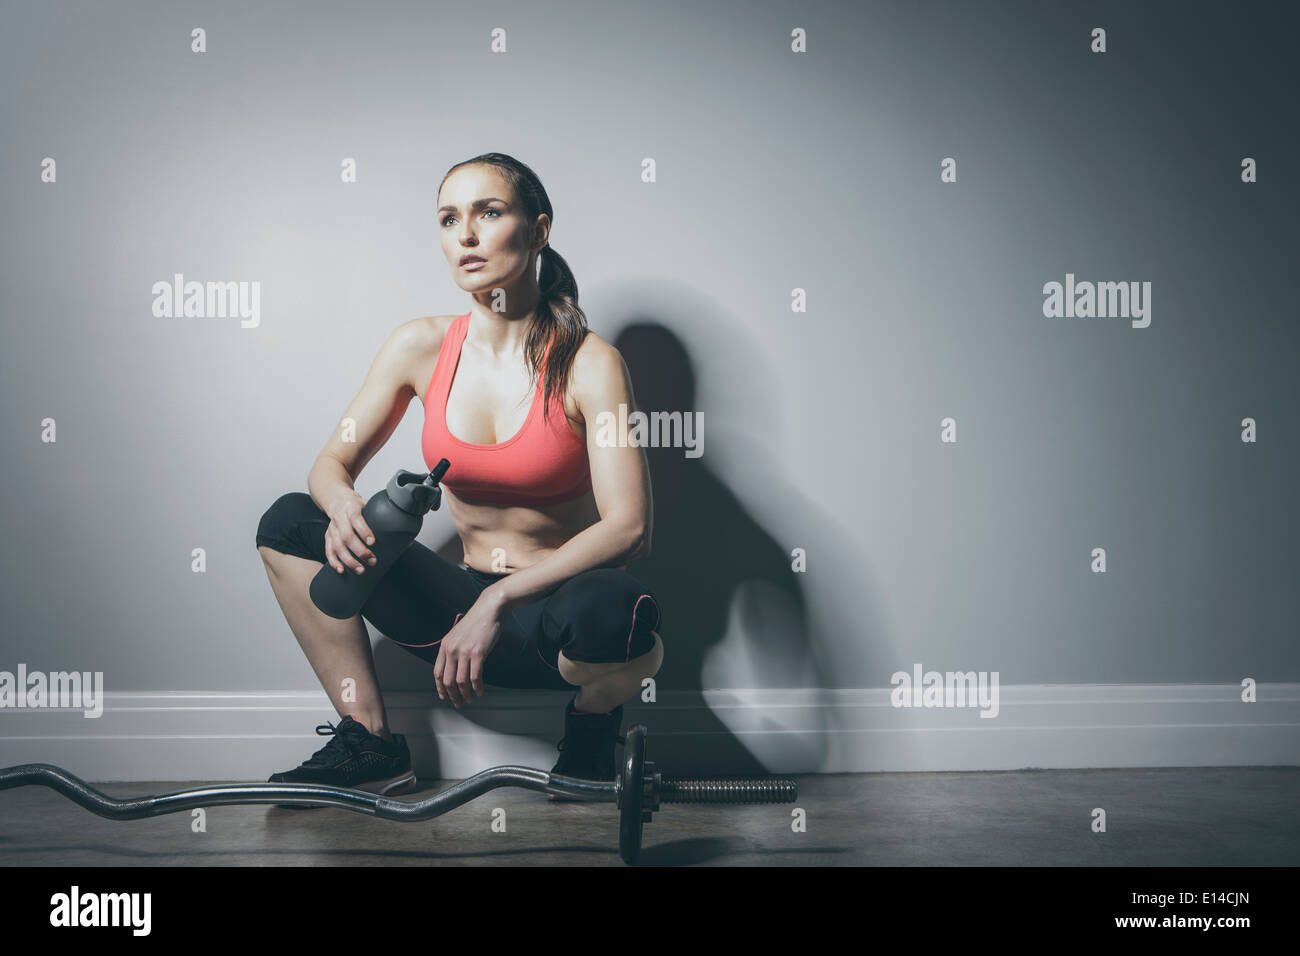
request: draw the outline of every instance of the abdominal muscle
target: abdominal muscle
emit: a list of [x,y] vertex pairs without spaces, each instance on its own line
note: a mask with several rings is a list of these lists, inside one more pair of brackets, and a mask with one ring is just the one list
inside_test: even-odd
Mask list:
[[[548,557],[572,537],[600,519],[591,491],[571,501],[538,507],[522,506],[474,505],[457,498],[444,487],[444,499],[462,543],[465,564],[486,574],[507,574],[528,568]],[[495,562],[494,551],[501,560]]]

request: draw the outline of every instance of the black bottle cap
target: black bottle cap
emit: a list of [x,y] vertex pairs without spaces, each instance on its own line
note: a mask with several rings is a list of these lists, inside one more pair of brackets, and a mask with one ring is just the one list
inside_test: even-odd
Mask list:
[[444,457],[428,474],[416,473],[401,469],[390,479],[386,489],[388,496],[395,506],[417,517],[421,517],[430,510],[437,510],[441,502],[441,490],[438,484],[450,466],[450,462]]

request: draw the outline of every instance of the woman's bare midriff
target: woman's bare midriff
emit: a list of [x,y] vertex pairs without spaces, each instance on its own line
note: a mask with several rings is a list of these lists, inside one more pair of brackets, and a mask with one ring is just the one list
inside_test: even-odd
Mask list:
[[[530,567],[546,558],[572,537],[600,519],[591,492],[571,501],[540,507],[476,505],[460,500],[445,488],[443,498],[462,542],[465,565],[487,573],[510,573]],[[502,559],[494,568],[494,552],[497,548]]]
[[[462,543],[464,562],[468,567],[490,574],[513,573],[528,568],[548,557],[567,541],[600,519],[592,491],[574,499],[543,506],[483,505],[462,501],[443,485],[443,500]],[[422,405],[436,367],[441,337],[439,333],[434,349],[418,365],[418,395]],[[566,416],[575,433],[585,438],[585,425],[571,394],[566,394],[564,402]],[[496,549],[502,560],[494,567]]]

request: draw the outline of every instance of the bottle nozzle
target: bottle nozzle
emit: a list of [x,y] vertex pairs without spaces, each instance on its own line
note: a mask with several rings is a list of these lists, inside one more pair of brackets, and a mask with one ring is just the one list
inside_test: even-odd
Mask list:
[[422,515],[429,510],[437,510],[441,502],[441,489],[437,483],[450,467],[450,462],[444,458],[426,475],[401,469],[390,479],[387,489],[388,497],[396,507],[411,514]]

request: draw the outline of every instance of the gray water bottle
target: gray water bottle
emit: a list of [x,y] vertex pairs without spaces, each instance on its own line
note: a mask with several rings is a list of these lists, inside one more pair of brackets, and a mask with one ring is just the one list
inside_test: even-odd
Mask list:
[[438,484],[451,464],[444,458],[426,475],[401,469],[391,478],[386,488],[376,493],[363,508],[362,515],[376,542],[368,547],[378,560],[359,574],[346,566],[340,573],[326,563],[313,579],[309,589],[311,600],[324,613],[336,619],[347,619],[358,614],[386,572],[414,540],[421,528],[424,515],[431,510],[437,510],[441,502],[441,491]]

